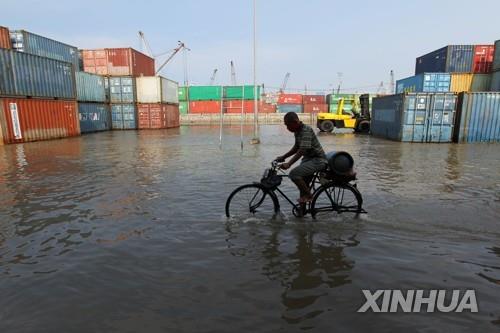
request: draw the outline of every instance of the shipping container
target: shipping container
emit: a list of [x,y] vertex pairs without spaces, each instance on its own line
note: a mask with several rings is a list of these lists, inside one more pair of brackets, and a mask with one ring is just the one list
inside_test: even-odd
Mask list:
[[457,93],[465,91],[470,91],[474,74],[470,73],[451,73],[450,76],[450,92],[455,92]]
[[415,72],[416,75],[428,72],[472,72],[472,67],[474,55],[474,45],[450,45],[429,53],[417,58]]
[[165,106],[166,110],[167,124],[167,128],[176,128],[180,126],[179,105],[177,104],[166,104]]
[[500,70],[492,73],[491,78],[491,80],[490,91],[494,91],[496,92],[500,91]]
[[14,96],[71,99],[76,99],[75,76],[72,65],[69,63],[43,57],[7,49],[0,49],[0,96]]
[[166,105],[158,103],[139,103],[137,107],[138,117],[138,129],[163,129],[167,128],[167,120]]
[[456,108],[457,95],[453,93],[405,93],[374,98],[372,108],[371,131],[372,135],[397,141],[412,142],[451,142]]
[[189,113],[195,113],[199,114],[206,113],[220,113],[221,111],[221,102],[219,101],[193,101],[189,102]]
[[111,104],[112,128],[114,130],[137,129],[137,113],[136,104]]
[[188,101],[188,88],[186,87],[179,87],[178,90],[178,97],[179,101]]
[[77,106],[76,101],[34,99],[16,98],[2,98],[0,101],[0,122],[2,129],[4,143],[18,143],[76,136],[80,135]]
[[[251,100],[227,100],[223,102],[224,109],[224,113],[241,113],[243,107],[243,112],[246,113],[254,113],[254,108],[255,102]],[[259,108],[257,108],[257,112],[259,112]],[[259,103],[256,105],[259,106]]]
[[303,95],[303,104],[324,104],[326,103],[325,96],[323,95]]
[[302,104],[303,102],[303,95],[299,94],[280,94],[278,98],[278,104]]
[[154,59],[132,48],[105,48],[107,49],[87,50],[81,50],[83,61],[84,71],[101,75],[118,76],[155,76],[155,68]]
[[276,106],[275,104],[271,104],[263,102],[260,103],[259,113],[276,113]]
[[18,51],[30,54],[53,59],[70,63],[73,65],[75,70],[79,68],[79,59],[78,48],[49,38],[45,37],[23,30],[10,31],[10,33],[12,48]]
[[303,113],[303,105],[301,104],[278,104],[277,107],[277,112],[280,113],[285,113],[292,112],[299,113]]
[[171,103],[176,104],[179,102],[178,95],[178,83],[160,76],[144,76],[136,78],[137,100],[140,103]]
[[474,74],[472,81],[470,92],[481,92],[488,91],[490,90],[491,80],[492,74]]
[[338,93],[340,94],[328,94],[326,97],[326,104],[337,104],[340,99],[343,98],[344,100],[344,102],[348,102],[350,103],[351,101],[356,99],[356,95],[352,94],[342,94]]
[[[223,87],[223,92],[225,100],[226,99],[238,99],[255,100],[255,95],[254,86],[252,85],[246,85],[244,86],[227,86]],[[260,100],[260,96],[261,86],[256,86],[257,94],[257,100]]]
[[492,72],[493,59],[495,50],[495,45],[476,45],[474,49],[473,66],[472,72],[480,74],[487,74]]
[[460,94],[458,99],[457,114],[455,122],[455,127],[453,135],[453,141],[460,143],[483,142],[500,142],[500,92],[477,92],[475,93],[464,93]]
[[326,98],[327,104],[329,105],[328,112],[333,113],[337,113],[340,100],[343,99],[344,101],[343,108],[343,112],[352,114],[360,111],[359,97],[354,94],[329,94]]
[[185,101],[180,101],[179,104],[179,113],[182,114],[188,114],[189,103]]
[[104,77],[99,75],[83,72],[76,72],[75,75],[76,81],[77,101],[84,102],[99,102],[103,103],[107,102],[104,81]]
[[500,40],[497,40],[495,43],[494,58],[493,60],[492,71],[499,71],[500,69]]
[[81,133],[88,133],[100,131],[106,131],[111,129],[111,116],[109,104],[101,103],[83,103],[79,102],[78,104],[79,120]]
[[9,29],[5,27],[1,26],[0,27],[0,48],[2,48],[11,49],[12,47],[11,42]]
[[136,79],[133,77],[124,76],[126,77],[109,77],[110,99],[111,103],[133,103],[137,100],[136,91]]
[[396,81],[396,94],[407,92],[450,92],[451,77],[449,73],[422,73],[417,75]]
[[217,101],[221,100],[222,88],[221,86],[189,86],[189,100],[192,101],[211,101],[209,100]]
[[329,105],[327,104],[304,104],[303,111],[305,113],[328,113],[329,111]]

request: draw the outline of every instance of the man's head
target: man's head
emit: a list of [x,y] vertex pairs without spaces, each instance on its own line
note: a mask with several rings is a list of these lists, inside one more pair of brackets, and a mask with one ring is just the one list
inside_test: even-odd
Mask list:
[[300,128],[301,123],[299,119],[297,114],[294,112],[289,112],[285,114],[284,118],[284,122],[287,128],[290,132],[297,132]]

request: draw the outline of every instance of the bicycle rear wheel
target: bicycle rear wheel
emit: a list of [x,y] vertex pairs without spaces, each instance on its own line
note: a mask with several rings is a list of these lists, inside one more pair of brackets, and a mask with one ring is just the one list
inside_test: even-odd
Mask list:
[[270,191],[258,183],[241,186],[234,190],[227,199],[225,209],[227,217],[242,219],[254,218],[263,219],[272,219],[279,211],[279,204],[275,195]]
[[358,190],[348,183],[342,184],[337,184],[331,183],[321,187],[314,196],[311,206],[311,213],[313,217],[318,219],[331,217],[332,215],[336,213],[340,214],[345,212],[360,213],[362,212],[362,197]]

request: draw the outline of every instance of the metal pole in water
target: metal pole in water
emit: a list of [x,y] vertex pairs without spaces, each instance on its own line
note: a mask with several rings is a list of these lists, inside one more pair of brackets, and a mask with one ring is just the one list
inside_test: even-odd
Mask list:
[[220,106],[220,129],[219,142],[219,146],[221,150],[222,148],[222,141],[223,123],[223,94],[224,96],[223,86],[220,86],[221,91]]
[[243,153],[243,129],[245,113],[244,112],[244,100],[245,96],[244,85],[242,85],[242,90],[241,109],[240,128],[240,142],[241,150]]
[[254,100],[254,136],[252,140],[251,139],[251,144],[259,144],[260,142],[259,136],[258,121],[258,108],[257,101],[256,68],[256,0],[253,0],[253,38],[253,78]]

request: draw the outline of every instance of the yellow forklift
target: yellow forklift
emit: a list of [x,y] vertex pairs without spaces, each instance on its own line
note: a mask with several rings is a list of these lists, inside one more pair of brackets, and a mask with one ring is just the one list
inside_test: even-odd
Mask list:
[[365,95],[360,95],[361,108],[361,112],[354,108],[350,111],[344,110],[344,98],[339,98],[336,113],[317,113],[317,127],[323,132],[332,132],[336,126],[336,128],[351,128],[358,133],[368,133],[370,130],[370,114],[368,105],[364,105],[369,101],[365,101]]

